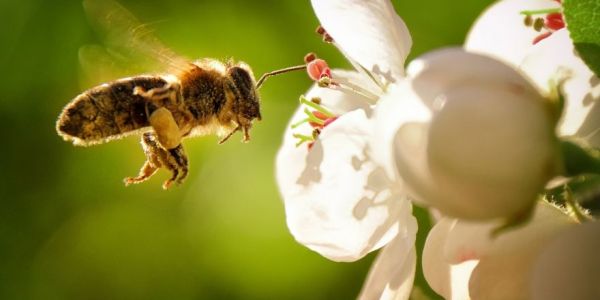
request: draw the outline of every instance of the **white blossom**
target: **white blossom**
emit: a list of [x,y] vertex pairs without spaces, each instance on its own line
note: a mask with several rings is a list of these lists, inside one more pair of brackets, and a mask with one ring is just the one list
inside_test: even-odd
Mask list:
[[322,88],[315,84],[306,95],[306,99],[319,98],[318,104],[336,116],[334,120],[313,133],[317,135],[309,148],[306,144],[296,147],[295,132],[312,132],[309,123],[298,124],[307,116],[302,105],[292,118],[277,157],[277,181],[284,201],[288,228],[297,241],[324,256],[335,261],[354,261],[375,250],[387,245],[378,258],[361,293],[361,299],[407,299],[412,287],[416,260],[414,245],[416,230],[416,221],[412,215],[412,207],[396,177],[390,177],[382,165],[373,159],[369,142],[374,132],[372,114],[379,100],[395,84],[403,80],[405,60],[412,43],[406,26],[394,10],[390,0],[360,1],[312,0],[313,8],[327,34],[357,70],[353,71],[332,70],[330,87]]
[[532,220],[523,227],[504,233],[496,237],[491,236],[492,230],[498,226],[497,222],[476,223],[446,218],[441,219],[429,233],[423,253],[423,269],[426,280],[434,290],[447,299],[463,300],[470,299],[531,299],[531,288],[536,260],[554,239],[562,234],[567,234],[570,228],[577,227],[575,221],[560,210],[544,202],[539,202]]
[[569,36],[568,28],[560,29],[547,38],[534,45],[532,41],[539,33],[523,25],[521,11],[560,7],[556,1],[546,0],[533,0],[529,1],[513,0],[503,0],[494,4],[483,13],[472,27],[465,43],[465,49],[476,53],[485,54],[504,61],[521,70],[536,84],[538,89],[547,92],[552,87],[550,83],[556,84],[561,80],[565,80],[563,90],[566,99],[565,108],[557,130],[560,136],[575,136],[587,140],[592,146],[600,147],[599,119],[597,116],[600,111],[600,80],[585,64],[578,55]]
[[[491,58],[466,52],[461,49],[445,49],[432,52],[414,60],[408,67],[407,77],[398,87],[397,99],[384,98],[376,110],[376,119],[381,119],[376,130],[393,140],[393,161],[401,178],[415,200],[438,209],[445,215],[476,220],[511,217],[532,208],[539,192],[550,178],[556,175],[559,166],[557,142],[553,132],[554,122],[549,103],[527,80],[512,68]],[[391,155],[382,150],[383,160]]]

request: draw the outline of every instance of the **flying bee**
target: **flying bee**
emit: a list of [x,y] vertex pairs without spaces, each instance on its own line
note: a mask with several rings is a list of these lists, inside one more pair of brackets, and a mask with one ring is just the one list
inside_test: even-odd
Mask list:
[[188,172],[188,161],[181,142],[184,138],[217,133],[221,137],[219,143],[223,143],[238,131],[242,131],[244,143],[250,140],[250,131],[254,120],[261,120],[260,101],[257,91],[267,77],[291,71],[305,69],[303,65],[266,73],[257,82],[250,67],[245,63],[231,61],[223,62],[213,59],[201,59],[193,62],[176,55],[163,45],[146,30],[146,26],[139,22],[124,8],[115,2],[103,0],[86,0],[83,5],[92,20],[97,21],[102,29],[113,30],[110,26],[117,26],[116,30],[121,31],[119,41],[139,55],[165,64],[168,71],[164,74],[152,74],[129,77],[102,84],[85,91],[76,97],[64,108],[57,121],[56,128],[60,136],[78,146],[96,145],[133,134],[141,134],[141,142],[146,159],[137,176],[124,178],[126,185],[142,182],[151,177],[160,167],[172,171],[172,176],[162,185],[165,190],[175,183],[182,183]]

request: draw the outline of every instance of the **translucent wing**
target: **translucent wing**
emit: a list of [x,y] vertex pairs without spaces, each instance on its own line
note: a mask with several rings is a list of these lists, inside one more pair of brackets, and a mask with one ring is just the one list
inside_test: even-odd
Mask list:
[[189,59],[180,56],[167,47],[154,35],[150,25],[142,23],[131,13],[117,2],[109,0],[84,0],[83,5],[91,24],[102,37],[104,45],[90,45],[82,47],[79,52],[79,57],[84,75],[82,81],[84,85],[92,84],[141,73],[154,72],[152,73],[163,72],[178,73],[187,69],[189,65]]

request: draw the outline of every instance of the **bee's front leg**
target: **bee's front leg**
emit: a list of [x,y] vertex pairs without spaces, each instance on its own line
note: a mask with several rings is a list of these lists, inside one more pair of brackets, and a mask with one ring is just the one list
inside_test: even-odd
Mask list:
[[188,171],[188,161],[183,148],[181,144],[172,149],[166,149],[160,145],[157,135],[153,132],[148,132],[143,134],[141,143],[147,158],[137,177],[128,177],[124,180],[126,185],[143,182],[149,178],[160,168],[166,168],[172,172],[172,177],[163,183],[163,188],[167,189],[171,186],[173,182],[180,183],[186,178]]

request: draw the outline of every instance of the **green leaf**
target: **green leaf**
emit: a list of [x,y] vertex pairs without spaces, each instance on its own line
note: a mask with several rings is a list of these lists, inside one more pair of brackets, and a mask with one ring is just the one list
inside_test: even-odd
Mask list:
[[575,47],[581,58],[596,75],[600,77],[600,0],[565,0],[563,3],[564,15],[566,23]]
[[600,150],[582,145],[581,145],[575,140],[564,140],[560,143],[563,156],[565,171],[565,176],[571,177],[586,174],[600,174]]

